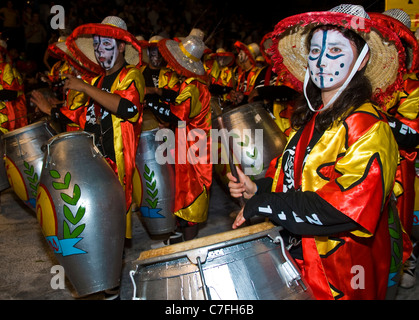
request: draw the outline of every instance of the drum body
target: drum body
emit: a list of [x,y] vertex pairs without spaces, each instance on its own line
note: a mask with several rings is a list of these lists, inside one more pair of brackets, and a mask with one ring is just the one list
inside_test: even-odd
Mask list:
[[49,140],[46,147],[44,161],[37,198],[37,217],[45,237],[59,262],[64,268],[66,275],[80,296],[86,295],[119,286],[122,266],[122,257],[124,244],[126,223],[126,207],[124,191],[117,177],[105,159],[93,143],[93,135],[83,131],[74,131],[58,134]]
[[[228,147],[218,138],[218,159],[214,163],[215,171],[222,182],[227,183],[226,173],[230,171],[227,152],[233,152],[234,156],[234,163],[240,166],[243,171],[248,175],[252,176],[256,179],[264,177],[267,170],[272,159],[280,155],[285,147],[286,141],[286,137],[276,124],[268,112],[264,108],[262,102],[256,102],[233,108],[226,108],[223,110],[222,117],[223,124],[232,142]],[[222,129],[218,118],[214,118],[213,123],[213,129]],[[215,137],[213,134],[213,145],[215,142]],[[218,136],[222,136],[219,132]]]
[[163,249],[156,249],[143,252],[134,263],[135,271],[134,278],[136,291],[133,295],[139,299],[154,300],[200,300],[204,299],[219,300],[299,300],[314,299],[312,292],[306,283],[288,252],[283,247],[272,240],[279,236],[278,229],[268,222],[256,225],[222,233],[169,246]]
[[138,146],[136,157],[136,164],[137,178],[134,185],[134,192],[139,196],[134,196],[134,199],[140,207],[142,220],[147,230],[150,235],[163,235],[174,231],[176,227],[176,222],[174,214],[175,180],[175,176],[174,165],[169,163],[159,164],[156,158],[156,149],[164,142],[154,139],[159,128],[155,128],[150,130],[142,132]]
[[43,164],[43,158],[44,154],[41,147],[46,144],[48,140],[56,134],[55,130],[51,127],[47,121],[43,120],[9,132],[2,136],[5,166],[9,182],[17,196],[30,208],[35,211],[36,203],[36,195]]

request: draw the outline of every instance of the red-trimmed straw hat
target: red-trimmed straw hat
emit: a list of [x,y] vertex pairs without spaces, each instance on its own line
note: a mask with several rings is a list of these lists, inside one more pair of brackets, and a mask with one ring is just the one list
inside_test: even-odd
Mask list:
[[256,57],[260,55],[260,49],[258,44],[254,43],[248,44],[250,45],[245,45],[245,44],[239,41],[237,41],[234,43],[234,47],[237,49],[238,53],[240,50],[243,50],[253,65],[257,64],[256,63]]
[[210,56],[211,59],[215,59],[218,57],[220,57],[225,58],[225,62],[223,66],[229,66],[233,65],[235,61],[235,57],[234,53],[230,52],[228,52],[223,48],[218,48],[215,53],[211,53]]
[[60,37],[57,42],[50,44],[47,49],[50,54],[56,58],[61,60],[62,59],[66,60],[67,62],[81,73],[90,76],[92,76],[97,75],[91,70],[86,68],[76,59],[74,57],[68,48],[65,41],[67,37]]
[[342,4],[328,11],[320,12],[310,12],[296,15],[283,19],[276,25],[272,35],[273,44],[270,50],[273,54],[274,69],[277,74],[283,71],[284,75],[294,88],[303,91],[303,84],[307,68],[308,54],[307,38],[313,28],[323,25],[333,25],[346,28],[353,31],[365,40],[369,48],[370,58],[366,67],[365,74],[371,82],[373,90],[373,98],[379,103],[385,103],[386,99],[390,98],[393,92],[402,86],[402,76],[405,71],[405,55],[403,47],[399,38],[395,32],[372,20],[365,11],[363,7],[358,5]]
[[378,13],[374,12],[368,13],[371,19],[383,24],[397,33],[400,38],[405,46],[406,52],[406,68],[409,73],[413,72],[417,72],[419,67],[419,45],[413,32],[410,30],[411,24],[410,16],[407,13],[400,9],[390,9],[382,13]]
[[193,35],[189,35],[180,42],[174,40],[166,39],[160,40],[158,43],[158,47],[160,52],[169,65],[178,73],[187,77],[197,77],[205,79],[205,70],[201,59],[204,53],[205,45],[203,41],[198,37]]
[[99,65],[96,59],[93,48],[93,35],[96,35],[113,38],[117,40],[121,40],[126,43],[125,50],[125,59],[128,64],[139,66],[142,62],[140,58],[141,54],[141,47],[139,42],[127,29],[126,23],[120,18],[116,16],[108,16],[100,23],[91,23],[79,26],[73,31],[66,41],[67,46],[75,58],[79,61],[87,68],[89,68],[94,72],[99,74],[104,73],[104,69]]

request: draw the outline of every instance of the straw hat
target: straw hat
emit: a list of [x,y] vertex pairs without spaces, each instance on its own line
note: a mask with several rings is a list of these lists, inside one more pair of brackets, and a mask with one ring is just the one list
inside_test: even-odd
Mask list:
[[419,67],[419,45],[413,32],[410,30],[411,24],[410,16],[407,13],[400,9],[391,9],[381,13],[374,13],[376,12],[369,13],[371,19],[383,24],[387,27],[395,31],[402,40],[402,42],[405,46],[407,58],[406,61],[406,67],[408,72],[417,72]]
[[201,59],[205,49],[205,44],[198,36],[190,35],[180,42],[168,39],[164,39],[158,42],[158,47],[160,52],[169,65],[178,73],[187,77],[197,77],[204,78],[205,74],[205,70]]
[[67,37],[61,36],[60,36],[57,42],[50,44],[47,49],[50,54],[56,58],[61,60],[62,59],[66,60],[67,62],[81,73],[87,75],[94,76],[95,74],[94,72],[89,69],[85,68],[85,67],[81,62],[76,59],[75,58],[68,48],[65,41]]
[[132,34],[127,31],[126,23],[120,18],[116,16],[108,16],[100,23],[90,23],[77,27],[67,39],[66,44],[73,56],[88,68],[97,73],[104,73],[103,67],[101,68],[96,59],[93,48],[93,35],[98,35],[124,41],[126,43],[125,50],[125,59],[128,64],[136,65],[141,65],[142,62],[140,58],[141,54],[141,47],[139,42]]
[[260,55],[260,49],[258,44],[254,43],[248,44],[250,45],[245,45],[245,44],[239,41],[237,41],[234,43],[234,47],[235,47],[239,53],[240,50],[243,50],[249,59],[252,64],[255,65],[256,63],[256,57]]
[[233,65],[235,61],[235,57],[234,53],[230,52],[228,52],[223,48],[218,48],[215,53],[211,53],[210,56],[211,59],[216,59],[217,57],[221,57],[225,58],[225,62],[223,66],[229,66]]
[[370,50],[370,58],[366,68],[365,74],[371,82],[373,90],[373,98],[379,103],[384,103],[386,99],[390,98],[391,94],[402,85],[402,75],[405,71],[404,64],[405,55],[403,47],[399,38],[395,32],[370,19],[362,6],[343,4],[328,11],[320,12],[310,12],[296,15],[283,19],[276,25],[272,35],[273,43],[271,50],[273,54],[274,67],[277,74],[283,72],[288,81],[296,88],[302,92],[307,66],[308,57],[307,38],[313,28],[323,25],[333,25],[350,29],[365,40]]

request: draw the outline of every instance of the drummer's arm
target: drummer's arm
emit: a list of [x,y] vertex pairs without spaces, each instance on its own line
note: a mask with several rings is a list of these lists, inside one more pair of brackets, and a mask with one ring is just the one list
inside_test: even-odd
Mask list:
[[148,99],[145,104],[146,107],[150,108],[150,109],[156,117],[165,122],[178,123],[176,122],[181,121],[181,120],[171,112],[171,108],[169,103],[159,101],[158,99]]
[[68,89],[77,91],[82,92],[90,97],[100,105],[106,109],[110,112],[114,114],[118,114],[118,109],[122,98],[119,95],[107,92],[96,87],[70,74],[66,74],[67,78],[64,86],[64,90],[68,90]]
[[260,193],[248,200],[244,208],[243,216],[247,220],[256,215],[262,215],[267,217],[275,223],[282,226],[289,231],[298,235],[307,235],[322,236],[359,229],[359,224],[338,210],[314,192],[306,191],[289,191],[285,193],[279,192]]
[[65,116],[65,115],[60,112],[60,108],[53,104],[49,101],[39,92],[35,90],[35,91],[32,92],[30,100],[35,106],[36,104],[37,109],[46,114],[51,116],[52,119],[58,121],[63,124],[66,125],[64,124],[72,123],[72,121]]

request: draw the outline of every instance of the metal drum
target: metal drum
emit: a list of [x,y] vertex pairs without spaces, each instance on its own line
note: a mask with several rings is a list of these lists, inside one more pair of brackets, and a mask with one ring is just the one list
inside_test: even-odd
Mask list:
[[[227,150],[221,142],[218,142],[218,160],[214,162],[214,167],[215,171],[222,182],[227,183],[226,173],[230,171],[227,152],[233,152],[236,165],[240,165],[245,174],[252,176],[256,179],[264,177],[267,170],[272,159],[280,155],[285,147],[286,141],[286,137],[276,124],[268,112],[264,108],[262,102],[256,102],[229,109],[224,109],[222,115],[223,124],[232,142]],[[213,129],[221,129],[218,121],[214,118],[213,123]],[[213,143],[216,142],[213,134]]]
[[133,262],[134,269],[130,272],[134,288],[133,299],[158,300],[201,300],[205,299],[216,300],[299,300],[315,299],[312,292],[303,278],[298,268],[286,249],[279,234],[280,227],[274,227],[270,222],[264,222],[259,224],[172,245],[162,248],[142,252],[139,258]]
[[51,127],[47,121],[39,121],[29,125],[6,133],[2,136],[2,140],[4,147],[4,162],[9,182],[17,196],[30,208],[35,211],[36,205],[36,197],[40,174],[41,174],[44,154],[41,148],[48,140],[56,134],[55,130]]
[[148,125],[142,128],[149,131],[143,131],[140,138],[136,156],[136,171],[134,177],[134,200],[140,208],[142,220],[147,230],[150,235],[163,235],[174,231],[176,227],[176,222],[174,214],[175,184],[175,178],[174,165],[169,163],[159,164],[156,158],[156,149],[164,142],[154,139],[159,128],[150,124],[150,119],[144,122]]
[[44,158],[44,164],[38,189],[36,207],[37,217],[45,237],[60,264],[64,267],[65,273],[77,292],[81,296],[113,288],[119,285],[122,267],[122,257],[125,237],[126,221],[126,207],[124,191],[116,175],[105,159],[93,143],[93,135],[83,131],[75,131],[58,134],[47,142]]

